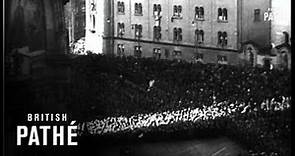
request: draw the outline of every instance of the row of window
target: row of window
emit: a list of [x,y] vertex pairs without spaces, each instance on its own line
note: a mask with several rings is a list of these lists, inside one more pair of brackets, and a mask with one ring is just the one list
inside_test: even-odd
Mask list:
[[[204,9],[202,6],[198,7],[199,6],[195,7],[195,18],[198,19],[204,19]],[[178,17],[182,17],[182,10],[183,10],[181,5],[174,5],[173,8],[173,16],[177,18]],[[221,20],[227,20],[227,9],[225,8],[218,8],[218,19]],[[135,15],[143,15],[142,8],[142,3],[135,3],[134,5],[135,10],[134,11]],[[153,6],[153,10],[154,16],[159,16],[161,13],[162,9],[160,4],[154,4]],[[125,13],[125,9],[124,2],[122,2],[118,1],[117,7],[118,13],[124,14]]]
[[[138,58],[142,57],[142,46],[134,46],[134,56]],[[120,56],[124,56],[125,54],[125,48],[123,44],[118,44],[117,47],[117,55]],[[159,59],[161,58],[162,53],[161,48],[154,48],[153,51],[153,57]],[[222,64],[227,64],[227,57],[223,55],[217,55],[217,63]],[[194,57],[193,57],[195,61],[203,61],[204,57],[204,54],[200,53],[196,53]],[[172,54],[174,58],[179,59],[180,59],[182,55],[182,51],[178,50],[174,50]],[[169,58],[169,50],[165,49],[164,54],[165,58]]]
[[[219,31],[218,34],[218,44],[222,46],[226,46],[228,44],[227,33],[228,32],[223,32]],[[182,36],[182,28],[178,28],[176,26],[173,30],[173,40],[176,41],[182,41],[183,37]],[[196,42],[200,44],[200,43],[204,43],[204,35],[205,35],[203,30],[196,29],[195,32]],[[154,34],[154,39],[156,40],[160,40],[162,37],[161,30],[161,26],[154,26],[153,30]],[[142,25],[138,24],[137,24],[133,27],[135,27],[135,38],[139,38],[138,39],[142,37]],[[124,23],[118,23],[118,37],[123,37],[123,36],[125,33],[125,28]]]
[[[227,21],[228,19],[228,10],[225,8],[218,8],[217,13],[218,11],[218,15],[217,17],[218,21]],[[204,15],[205,17],[204,11],[204,7],[200,6],[196,6],[195,9],[195,19],[205,20],[204,19]],[[181,5],[174,5],[173,8],[173,16],[177,18],[178,17],[182,17],[182,10],[183,10]],[[153,10],[154,16],[159,16],[161,13],[162,9],[160,4],[154,4],[153,6]],[[135,15],[143,15],[142,10],[142,3],[135,3],[135,12],[134,10]],[[117,7],[118,13],[124,14],[125,12],[125,6],[124,2],[122,2],[118,1]],[[260,9],[254,9],[254,21],[259,21],[261,20],[261,16]]]

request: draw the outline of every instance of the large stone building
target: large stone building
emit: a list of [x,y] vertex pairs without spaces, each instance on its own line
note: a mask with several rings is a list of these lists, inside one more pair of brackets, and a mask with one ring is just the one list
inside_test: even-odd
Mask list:
[[[272,4],[274,0],[125,0],[99,1],[101,13],[90,11],[91,3],[97,3],[97,0],[88,0],[92,2],[85,5],[89,13],[89,17],[86,23],[91,23],[92,15],[103,20],[98,24],[99,28],[94,26],[95,31],[92,31],[91,35],[99,36],[104,41],[95,42],[103,45],[101,50],[107,53],[111,53],[117,55],[132,55],[138,57],[155,57],[167,59],[184,59],[188,61],[201,61],[209,63],[243,64],[247,63],[253,66],[266,65],[272,64],[275,66],[280,63],[277,61],[277,55],[272,45],[273,40],[276,40],[273,36],[274,19],[267,15],[272,14]],[[275,19],[278,24],[280,19]]]

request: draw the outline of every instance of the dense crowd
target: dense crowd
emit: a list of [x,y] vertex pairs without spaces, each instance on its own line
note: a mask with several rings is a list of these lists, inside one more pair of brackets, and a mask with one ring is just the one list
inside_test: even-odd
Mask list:
[[[82,132],[86,129],[88,130],[87,133],[93,134],[97,134],[101,135],[109,133],[115,133],[125,131],[132,131],[138,129],[154,127],[158,127],[162,125],[174,124],[180,122],[191,122],[195,123],[199,121],[214,120],[221,117],[229,117],[235,113],[244,114],[246,113],[257,112],[257,109],[251,110],[249,105],[246,106],[245,103],[235,103],[221,102],[219,103],[213,102],[213,104],[209,106],[204,106],[201,109],[197,108],[193,109],[187,108],[180,110],[160,112],[145,114],[139,114],[133,115],[129,117],[122,116],[116,117],[108,117],[104,119],[100,120],[99,119],[84,123],[79,127]],[[277,102],[272,101],[269,103],[263,102],[261,110],[267,112],[272,111],[274,112],[279,111],[283,111],[290,108],[290,102],[289,98],[282,97],[283,101]]]
[[114,57],[98,55],[79,56],[73,63],[72,82],[70,103],[77,107],[72,109],[81,122],[80,128],[85,132],[102,135],[113,133],[119,134],[134,133],[142,130],[147,134],[156,131],[170,132],[185,129],[220,129],[244,143],[255,152],[261,152],[257,155],[268,155],[275,154],[284,155],[289,152],[290,120],[291,116],[289,111],[291,94],[290,77],[290,72],[286,70],[255,68],[246,66],[242,67],[226,65],[190,63],[172,60],[157,60],[152,58]]

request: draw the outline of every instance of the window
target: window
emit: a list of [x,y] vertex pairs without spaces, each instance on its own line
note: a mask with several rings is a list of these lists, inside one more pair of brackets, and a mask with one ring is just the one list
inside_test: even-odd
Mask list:
[[142,3],[135,3],[135,15],[142,15]]
[[225,46],[228,44],[227,33],[225,32],[220,32],[219,30],[218,35],[218,45]]
[[135,38],[136,38],[140,39],[142,36],[142,25],[140,24],[135,24]]
[[170,55],[170,53],[168,49],[165,49],[165,53],[163,54],[165,54],[165,58],[168,59]]
[[174,59],[181,59],[182,52],[178,50],[174,50],[173,53]]
[[218,21],[227,21],[228,19],[228,12],[226,8],[218,8]]
[[135,46],[134,49],[134,56],[138,58],[140,58],[142,54],[142,47],[140,46]]
[[124,2],[122,2],[118,1],[117,5],[118,13],[124,14],[125,12],[125,7]]
[[124,56],[125,55],[124,50],[125,49],[123,44],[118,44],[117,49],[117,55],[120,56]]
[[201,53],[195,53],[193,57],[193,58],[195,62],[199,62],[204,63],[203,60],[204,55]]
[[254,12],[254,22],[262,21],[261,20],[260,9],[255,9]]
[[154,48],[153,51],[153,57],[157,59],[160,59],[161,57],[161,49],[159,48]]
[[203,20],[204,18],[204,8],[202,7],[195,7],[195,19]]
[[182,28],[174,28],[173,31],[173,37],[174,41],[182,41]]
[[204,31],[202,30],[196,29],[195,34],[196,38],[196,42],[199,43],[199,44],[204,42]]
[[162,8],[161,10],[161,5],[159,4],[154,4],[153,9],[153,13],[154,17],[160,16],[161,14]]
[[180,5],[176,6],[178,5],[174,5],[173,8],[173,16],[177,17],[181,17],[182,11],[182,6]]
[[154,39],[156,40],[160,40],[161,38],[161,27],[159,26],[154,26]]
[[227,57],[222,55],[218,55],[217,58],[217,63],[220,64],[228,64],[227,61]]
[[125,33],[125,28],[124,23],[118,23],[118,37],[122,37]]

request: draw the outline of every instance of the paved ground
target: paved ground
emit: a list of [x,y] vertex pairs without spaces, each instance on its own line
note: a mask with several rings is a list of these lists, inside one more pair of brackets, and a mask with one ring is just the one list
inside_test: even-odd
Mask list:
[[[102,148],[104,149],[94,149],[92,152],[98,155],[111,156],[127,155],[138,156],[237,156],[245,151],[238,145],[232,141],[226,138],[222,137],[221,138],[201,140],[194,140],[174,142],[169,142],[147,143],[130,145],[107,147]],[[130,154],[124,154],[123,149],[128,149]]]

